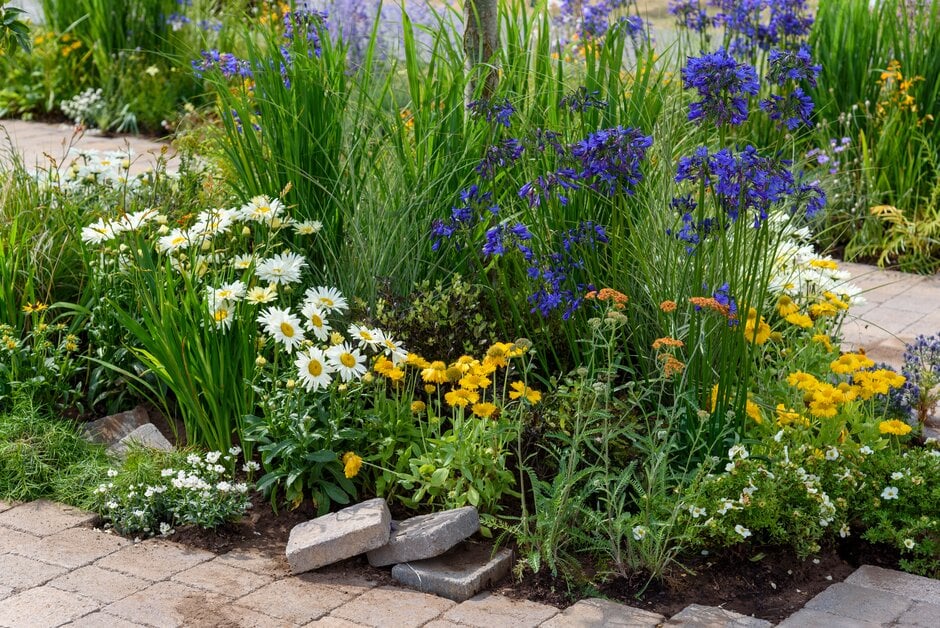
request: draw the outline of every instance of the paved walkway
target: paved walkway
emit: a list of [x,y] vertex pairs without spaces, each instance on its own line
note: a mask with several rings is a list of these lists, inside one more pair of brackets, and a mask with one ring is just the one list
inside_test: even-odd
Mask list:
[[131,173],[138,173],[152,168],[157,159],[164,151],[173,154],[167,143],[131,136],[110,137],[101,135],[96,132],[78,132],[74,126],[63,124],[53,124],[15,120],[0,120],[0,164],[9,162],[12,150],[18,153],[27,168],[46,167],[53,163],[57,166],[69,163],[69,150],[124,151],[130,150],[132,156]]

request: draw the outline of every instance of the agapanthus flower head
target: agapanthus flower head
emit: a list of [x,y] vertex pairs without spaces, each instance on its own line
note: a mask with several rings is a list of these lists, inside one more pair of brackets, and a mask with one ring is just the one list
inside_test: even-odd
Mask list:
[[437,251],[445,240],[450,239],[459,232],[470,230],[489,215],[496,216],[501,212],[499,206],[493,202],[491,192],[481,192],[478,186],[474,184],[462,190],[459,195],[461,204],[452,207],[450,219],[435,219],[431,224],[432,250]]
[[821,66],[813,64],[810,50],[808,46],[804,44],[797,51],[772,49],[769,54],[769,69],[766,79],[782,87],[788,80],[798,83],[805,81],[812,87],[817,87],[817,78],[821,70]]
[[509,128],[511,125],[511,119],[516,110],[508,99],[498,100],[477,99],[467,103],[467,108],[471,113],[475,117],[485,118],[487,122],[494,123]]
[[788,130],[793,131],[802,124],[811,127],[812,123],[810,117],[814,108],[814,101],[798,86],[785,96],[773,94],[768,98],[760,101],[759,107],[767,113],[771,120],[777,122],[778,126],[785,126]]
[[572,112],[584,112],[592,108],[605,109],[608,107],[608,101],[598,98],[600,92],[596,90],[589,92],[585,86],[581,86],[572,92],[564,96],[559,102],[559,108],[566,109]]
[[519,140],[512,138],[506,138],[495,144],[488,146],[483,158],[476,168],[477,174],[486,179],[492,179],[498,170],[512,165],[521,157],[524,150],[524,146]]
[[526,255],[531,255],[531,249],[522,243],[529,240],[533,237],[524,224],[518,222],[510,223],[503,222],[489,229],[486,233],[486,241],[482,249],[484,256],[503,255],[515,247]]
[[589,186],[611,196],[619,192],[633,195],[633,188],[644,178],[640,169],[640,164],[645,157],[647,149],[652,145],[652,137],[644,134],[637,128],[617,126],[612,128],[598,130],[571,147],[571,154],[580,164],[579,180],[587,181]]
[[691,121],[738,125],[746,121],[748,116],[747,97],[758,93],[759,86],[756,72],[752,66],[739,62],[722,47],[718,51],[698,57],[690,57],[682,72],[684,88],[697,90],[702,99],[691,104],[688,119]]
[[248,61],[240,59],[231,53],[222,53],[215,49],[201,51],[201,60],[192,60],[191,65],[197,78],[201,78],[207,72],[214,70],[218,70],[224,78],[231,78],[236,76],[244,78],[249,78],[253,75],[251,65]]
[[685,28],[695,32],[703,32],[708,28],[709,22],[706,10],[702,6],[702,0],[670,0],[668,4],[668,13],[676,17],[676,24],[681,28]]

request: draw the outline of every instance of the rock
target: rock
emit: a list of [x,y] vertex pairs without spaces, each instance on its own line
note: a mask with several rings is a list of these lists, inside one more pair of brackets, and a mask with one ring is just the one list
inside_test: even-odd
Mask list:
[[391,535],[387,544],[367,553],[369,563],[374,566],[384,566],[437,557],[478,531],[480,526],[478,512],[473,506],[414,517],[400,522],[393,522]]
[[723,608],[691,604],[675,615],[667,622],[663,624],[664,627],[677,626],[693,628],[769,628],[773,625],[768,621],[740,614]]
[[391,515],[384,499],[375,498],[295,526],[291,531],[286,550],[287,557],[292,573],[296,574],[315,569],[381,547],[388,542],[391,529]]
[[138,406],[131,410],[104,417],[83,425],[82,430],[88,440],[109,445],[115,444],[135,430],[150,422],[148,415],[143,406]]
[[433,593],[455,601],[461,602],[470,598],[483,589],[497,582],[509,573],[512,563],[512,552],[508,550],[500,550],[491,559],[492,547],[485,545],[464,542],[443,555],[434,558],[395,565],[392,570],[393,578],[405,585],[423,592]]
[[108,448],[108,451],[115,455],[122,456],[126,454],[132,443],[135,443],[141,446],[162,451],[173,451],[173,446],[152,423],[147,423],[137,428]]

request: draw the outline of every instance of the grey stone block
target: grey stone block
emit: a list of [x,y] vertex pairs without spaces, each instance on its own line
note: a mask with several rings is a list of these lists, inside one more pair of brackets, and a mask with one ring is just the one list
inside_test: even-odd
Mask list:
[[672,617],[664,626],[682,626],[688,628],[769,628],[773,625],[769,621],[743,615],[723,608],[691,604]]
[[905,597],[935,605],[940,606],[940,581],[934,579],[868,565],[863,565],[845,579],[845,583],[896,594]]
[[148,423],[135,429],[127,435],[122,438],[107,450],[115,455],[120,456],[125,455],[133,443],[149,448],[164,451],[173,451],[173,446],[152,423]]
[[940,606],[919,601],[915,601],[911,607],[898,619],[895,625],[899,628],[936,628],[940,623]]
[[891,624],[910,608],[912,602],[909,597],[870,588],[844,583],[833,584],[808,602],[804,608],[821,611],[857,620],[883,624]]
[[378,498],[363,502],[295,526],[291,531],[286,550],[287,557],[292,573],[296,574],[315,569],[380,547],[388,542],[391,526],[391,515],[384,499]]
[[665,621],[665,617],[656,613],[606,600],[596,598],[581,600],[560,614],[541,625],[545,628],[600,628],[608,626],[619,628],[655,628]]
[[150,422],[145,408],[138,406],[131,410],[104,417],[85,424],[81,428],[87,439],[109,445],[115,444],[138,428]]
[[469,599],[484,588],[497,582],[509,573],[512,563],[512,552],[508,550],[501,550],[491,557],[492,550],[488,545],[465,543],[436,558],[394,565],[391,576],[401,583],[417,590],[435,594],[459,602]]
[[372,566],[384,566],[436,557],[440,555],[477,532],[480,526],[478,512],[473,506],[415,517],[399,522],[393,522],[391,535],[387,544],[366,554]]
[[804,608],[793,614],[778,625],[777,628],[806,628],[812,626],[824,626],[827,628],[881,628],[881,624],[862,621],[855,619],[851,619],[819,611]]

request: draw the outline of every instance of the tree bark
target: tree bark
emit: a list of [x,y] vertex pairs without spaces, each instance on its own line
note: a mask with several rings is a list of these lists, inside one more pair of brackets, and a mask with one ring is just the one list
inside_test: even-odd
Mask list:
[[495,93],[498,82],[498,69],[496,65],[496,53],[498,49],[498,15],[497,0],[465,0],[464,5],[465,33],[463,41],[470,78],[467,88],[468,99],[478,93],[480,79],[483,82],[481,97],[489,100]]

